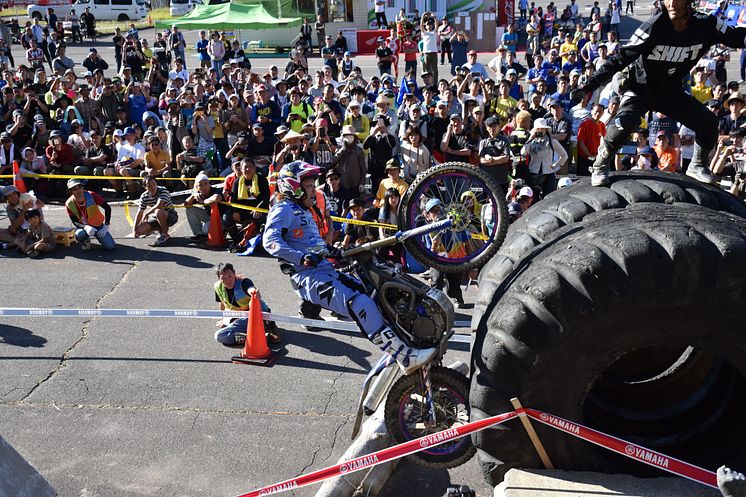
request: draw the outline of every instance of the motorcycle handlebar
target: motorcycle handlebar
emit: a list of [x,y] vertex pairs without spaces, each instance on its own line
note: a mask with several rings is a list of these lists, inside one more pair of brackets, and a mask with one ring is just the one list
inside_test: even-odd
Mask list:
[[371,251],[383,247],[393,245],[404,241],[412,237],[420,236],[452,227],[452,220],[449,218],[405,231],[401,231],[391,236],[375,241],[366,243],[347,250],[343,250],[340,254],[344,257],[354,256],[363,252]]

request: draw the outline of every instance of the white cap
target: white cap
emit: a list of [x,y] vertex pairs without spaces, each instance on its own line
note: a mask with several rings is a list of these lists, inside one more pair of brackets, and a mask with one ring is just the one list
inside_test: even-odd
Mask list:
[[531,187],[525,186],[520,189],[518,194],[517,196],[518,198],[523,197],[528,197],[533,198],[534,194],[534,193]]
[[557,188],[562,188],[570,186],[573,184],[573,180],[571,178],[567,177],[563,177],[558,180]]

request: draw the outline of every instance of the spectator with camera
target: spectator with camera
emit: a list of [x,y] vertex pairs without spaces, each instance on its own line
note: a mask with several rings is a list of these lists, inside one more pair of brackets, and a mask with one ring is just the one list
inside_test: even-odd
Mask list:
[[191,136],[187,135],[182,140],[183,151],[176,156],[176,165],[183,183],[187,187],[192,187],[192,181],[185,178],[195,178],[199,172],[203,171],[208,163],[208,159],[200,155]]
[[746,135],[746,128],[738,128],[731,131],[728,137],[720,139],[715,153],[711,161],[710,168],[713,174],[719,178],[726,178],[730,180],[735,184],[743,185],[746,178],[746,157],[743,146]]

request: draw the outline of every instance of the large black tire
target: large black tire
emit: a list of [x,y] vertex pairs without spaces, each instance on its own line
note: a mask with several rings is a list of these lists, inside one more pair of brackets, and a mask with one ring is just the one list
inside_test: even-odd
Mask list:
[[734,214],[746,218],[746,206],[728,193],[718,188],[703,184],[683,175],[660,172],[627,172],[611,173],[609,187],[591,187],[589,178],[582,180],[570,187],[558,190],[531,208],[511,226],[498,252],[480,271],[479,292],[472,320],[473,327],[477,326],[485,308],[493,299],[498,287],[515,268],[521,258],[539,246],[557,230],[565,226],[581,221],[588,215],[602,210],[621,209],[643,202],[666,204],[695,204]]
[[[443,367],[433,367],[430,371],[430,376],[436,408],[436,414],[442,422],[435,430],[414,434],[405,432],[402,425],[401,412],[412,396],[421,397],[422,386],[419,372],[399,378],[387,396],[385,410],[385,420],[388,431],[398,444],[429,434],[467,423],[469,419],[469,404],[468,400],[469,382],[465,376],[451,369]],[[427,467],[443,469],[453,468],[465,463],[474,456],[476,450],[468,436],[409,456],[414,462]],[[452,405],[453,397],[460,397],[465,404]]]
[[401,200],[401,207],[398,214],[398,226],[400,230],[408,230],[416,227],[412,216],[420,213],[420,204],[425,193],[426,186],[432,179],[446,176],[450,174],[463,174],[471,177],[483,185],[489,191],[486,195],[495,203],[497,212],[495,230],[485,242],[486,247],[478,254],[463,262],[440,262],[434,259],[432,253],[421,246],[418,240],[410,239],[404,242],[405,246],[414,257],[424,265],[449,273],[457,272],[461,273],[477,267],[481,267],[490,260],[497,251],[505,238],[509,223],[505,194],[497,183],[490,176],[480,169],[467,163],[447,162],[431,168],[417,176]]
[[[518,397],[524,405],[576,421],[707,468],[746,461],[746,402],[746,336],[741,329],[746,321],[746,219],[696,205],[643,203],[591,214],[544,237],[539,249],[526,254],[516,269],[493,296],[478,325],[472,352],[472,382],[470,394],[473,420],[512,410],[509,398]],[[599,416],[596,386],[617,360],[630,353],[661,346],[691,346],[711,359],[693,361],[692,374],[682,374],[669,405],[652,395],[638,395],[637,384],[628,382],[626,394],[638,403],[628,409],[618,390],[608,399],[621,405],[618,409],[655,411],[660,419],[642,424]],[[497,484],[511,467],[541,467],[541,463],[521,425],[509,423],[472,435],[487,482]],[[590,444],[540,425],[536,427],[554,465],[563,469],[637,472],[645,466],[624,467],[626,461]],[[593,199],[612,195],[614,188],[588,192],[580,187],[576,192],[586,192]],[[700,372],[708,363],[711,367],[708,382]],[[566,202],[574,202],[580,195],[565,195]],[[709,198],[720,200],[716,191]]]

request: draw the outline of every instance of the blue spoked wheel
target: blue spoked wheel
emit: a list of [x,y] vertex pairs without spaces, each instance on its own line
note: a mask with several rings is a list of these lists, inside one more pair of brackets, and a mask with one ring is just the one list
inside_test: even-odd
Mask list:
[[[428,410],[424,385],[421,381],[420,374],[416,373],[401,377],[393,386],[386,399],[385,420],[388,432],[397,443],[401,443],[428,435],[464,425],[469,422],[470,409],[468,400],[469,382],[465,376],[451,369],[443,367],[432,367],[430,374],[436,418],[435,426],[427,426]],[[466,462],[474,456],[475,450],[470,437],[466,436],[437,445],[431,446],[427,449],[409,456],[413,461],[424,466],[435,468],[454,468]]]
[[[433,167],[417,176],[404,197],[399,213],[399,229],[406,230],[449,216],[453,221],[453,226],[447,230],[407,240],[404,245],[414,257],[424,265],[446,272],[463,272],[483,265],[496,253],[503,241],[509,224],[505,194],[493,179],[479,168],[468,164],[450,162]],[[437,203],[439,208],[426,212],[426,207]]]

